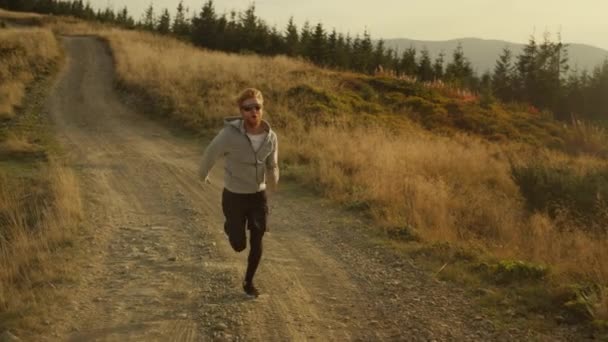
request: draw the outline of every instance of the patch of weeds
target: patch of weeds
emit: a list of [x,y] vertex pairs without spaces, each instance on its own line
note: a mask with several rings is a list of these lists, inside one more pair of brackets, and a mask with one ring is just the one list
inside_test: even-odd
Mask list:
[[418,242],[422,240],[421,239],[418,233],[413,226],[406,225],[390,227],[385,227],[386,234],[391,238],[397,240],[410,242],[414,241]]
[[373,87],[368,84],[361,79],[357,78],[349,78],[342,82],[340,85],[352,91],[366,101],[373,101],[378,98],[378,94]]
[[483,291],[483,293],[490,292],[492,290],[480,289],[480,281],[478,277],[471,273],[467,271],[466,262],[458,262],[450,263],[446,262],[437,269],[433,271],[437,278],[446,281],[453,282],[453,283],[467,286],[479,289],[476,291],[480,292]]
[[475,266],[475,270],[479,272],[483,277],[492,282],[498,284],[508,284],[535,281],[539,281],[545,278],[549,272],[549,269],[545,266],[529,263],[522,261],[504,260],[493,264],[485,263],[481,263]]
[[529,211],[546,211],[553,217],[566,210],[576,217],[587,223],[604,220],[603,214],[606,204],[601,199],[608,198],[608,169],[601,169],[589,171],[582,175],[569,165],[553,166],[539,159],[529,163],[520,165],[511,164],[511,171],[512,177],[519,188],[526,201]]
[[597,334],[597,340],[604,341],[608,341],[608,320],[601,320],[597,319],[592,322],[592,325],[595,330]]
[[291,108],[297,108],[297,112],[302,119],[309,123],[324,124],[332,121],[332,117],[339,113],[339,108],[341,104],[336,97],[324,89],[317,88],[307,85],[299,85],[289,89],[286,94],[288,103]]
[[592,284],[570,284],[559,288],[555,291],[553,300],[562,310],[566,321],[570,323],[581,323],[593,321],[596,317],[595,313],[595,309],[600,300],[601,291],[599,286]]
[[360,199],[354,199],[345,203],[345,208],[348,210],[360,212],[364,212],[368,211],[371,207],[370,203],[368,201]]
[[370,77],[367,82],[374,90],[380,93],[395,92],[401,93],[407,96],[419,96],[428,98],[432,97],[432,93],[421,85],[416,83],[398,79],[386,77]]
[[434,115],[447,114],[446,110],[442,107],[423,98],[414,96],[408,98],[402,103],[406,106],[412,108],[412,110],[422,115]]

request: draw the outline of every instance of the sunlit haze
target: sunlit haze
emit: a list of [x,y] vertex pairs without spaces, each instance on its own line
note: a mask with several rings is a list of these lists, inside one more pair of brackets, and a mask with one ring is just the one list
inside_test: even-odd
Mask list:
[[[307,20],[314,24],[320,22],[328,29],[336,28],[337,32],[359,34],[367,29],[375,39],[404,38],[423,40],[444,40],[468,37],[505,40],[513,42],[526,42],[530,35],[534,33],[539,37],[547,30],[553,33],[561,32],[563,41],[570,43],[582,43],[608,49],[608,23],[605,19],[605,15],[608,11],[608,1],[600,0],[580,0],[575,2],[560,0],[537,0],[533,1],[515,0],[463,0],[459,1],[435,0],[420,1],[406,0],[378,0],[374,1],[318,0],[261,0],[255,2],[257,14],[269,24],[284,28],[291,15],[300,27]],[[135,20],[140,19],[145,8],[152,2],[157,15],[163,8],[168,8],[172,14],[180,1],[170,0],[90,0],[91,4],[97,8],[109,6],[114,9],[121,9],[126,5]],[[220,14],[233,10],[244,11],[252,2],[248,0],[225,0],[214,2],[215,9]],[[190,9],[190,15],[199,12],[205,0],[184,0],[184,5]]]

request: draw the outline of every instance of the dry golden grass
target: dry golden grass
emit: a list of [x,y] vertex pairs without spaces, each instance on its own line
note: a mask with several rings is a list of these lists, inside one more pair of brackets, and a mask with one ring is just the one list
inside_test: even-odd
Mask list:
[[59,45],[51,31],[43,29],[6,29],[0,31],[0,120],[11,119],[14,115],[16,106],[20,105],[25,94],[25,89],[36,76],[46,71],[51,65],[55,63],[60,55]]
[[20,12],[7,11],[2,9],[0,9],[0,18],[5,19],[25,19],[38,18],[42,18],[45,17],[41,15],[36,13]]
[[575,120],[573,120],[573,128],[568,137],[570,147],[571,146],[577,146],[577,151],[581,151],[589,154],[593,154],[599,156],[608,157],[608,134],[605,129],[595,126],[591,124]]
[[608,323],[608,289],[604,288],[601,292],[600,295],[600,299],[595,311],[597,320],[598,319],[603,320]]
[[7,138],[3,141],[0,141],[0,157],[7,158],[17,158],[25,156],[32,156],[39,155],[43,152],[41,147],[28,141],[25,137],[13,134],[9,134]]
[[[37,81],[45,79],[55,71],[60,59],[60,48],[52,32],[48,29],[19,27],[0,30],[0,120],[4,121],[0,127],[0,158],[3,162],[0,168],[0,331],[15,324],[30,329],[21,323],[31,316],[43,317],[34,313],[42,309],[40,304],[54,298],[45,290],[53,282],[66,279],[69,267],[63,258],[58,258],[57,250],[64,244],[68,244],[73,240],[74,230],[81,214],[80,194],[75,176],[69,170],[42,159],[22,159],[31,156],[46,156],[48,148],[46,121],[39,116],[35,107],[26,93],[30,86],[41,87]],[[39,16],[0,11],[0,18],[28,20]],[[27,24],[31,22],[17,20],[12,22]]]
[[17,12],[7,11],[0,8],[0,19],[11,20],[36,20],[44,18],[44,16],[37,13],[21,12]]
[[270,117],[275,112],[280,112],[282,116],[289,116],[292,112],[283,100],[274,96],[298,84],[306,84],[332,88],[336,87],[336,82],[326,73],[318,72],[308,63],[300,62],[281,56],[276,57],[242,56],[200,50],[180,41],[161,37],[146,33],[116,30],[105,30],[98,33],[108,40],[113,52],[119,79],[122,84],[132,90],[145,93],[150,99],[162,99],[159,103],[166,114],[192,128],[200,128],[229,115],[235,114],[235,96],[242,89],[253,84],[262,89],[269,99]]
[[272,118],[282,122],[295,117],[285,98],[279,95],[295,85],[305,84],[337,90],[338,82],[329,71],[322,71],[308,63],[287,58],[283,56],[271,57],[264,57],[253,55],[246,56],[202,50],[181,41],[145,32],[121,30],[98,24],[90,24],[72,19],[66,20],[48,20],[47,25],[55,32],[63,34],[78,34],[97,35],[107,40],[113,54],[119,82],[130,91],[142,96],[161,110],[163,115],[178,121],[187,128],[198,129],[214,125],[225,116],[237,114],[235,102],[237,93],[244,88],[254,85],[262,90],[267,98],[267,114]]
[[555,266],[559,273],[582,274],[599,281],[608,277],[608,265],[602,260],[608,260],[608,239],[604,236],[590,236],[583,233],[581,228],[570,221],[567,230],[543,213],[528,215],[518,188],[511,176],[508,155],[519,150],[519,158],[535,159],[544,153],[554,164],[565,163],[577,166],[581,171],[599,167],[608,167],[605,162],[589,157],[570,157],[554,152],[525,151],[519,146],[496,145],[466,136],[448,139],[420,132],[392,135],[384,129],[356,128],[347,130],[334,127],[320,127],[299,138],[286,134],[281,154],[286,161],[309,160],[311,166],[302,177],[309,184],[320,184],[329,196],[350,203],[361,203],[369,207],[375,218],[384,225],[390,227],[412,227],[427,240],[452,242],[459,244],[485,247],[499,257],[521,258]]
[[61,269],[61,265],[51,261],[54,249],[70,240],[81,214],[81,207],[78,183],[74,174],[66,168],[52,165],[48,169],[40,172],[40,179],[34,185],[29,181],[18,181],[0,173],[0,311],[18,311],[27,307],[38,301],[34,289],[37,283],[59,278],[57,272]]

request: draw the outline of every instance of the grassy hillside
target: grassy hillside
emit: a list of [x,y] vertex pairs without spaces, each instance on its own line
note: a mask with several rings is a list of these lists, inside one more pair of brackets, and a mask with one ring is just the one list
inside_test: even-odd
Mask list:
[[49,128],[48,118],[41,114],[43,99],[61,60],[60,48],[52,32],[45,29],[6,29],[0,29],[0,331],[17,326],[31,328],[30,323],[43,319],[42,304],[51,298],[52,282],[65,280],[66,273],[64,259],[58,259],[58,250],[72,241],[76,225],[81,212],[78,184],[71,171],[52,161],[57,151],[57,145]]
[[[182,127],[202,134],[219,130],[222,117],[236,114],[234,98],[243,87],[254,86],[264,91],[267,117],[281,138],[280,156],[285,175],[310,186],[354,209],[368,214],[389,237],[410,243],[414,255],[435,255],[443,264],[438,273],[443,277],[484,287],[513,285],[513,294],[500,297],[501,303],[521,304],[535,314],[556,315],[567,321],[586,320],[605,321],[608,317],[608,302],[605,287],[608,282],[608,242],[606,229],[608,184],[607,141],[604,132],[586,126],[566,127],[546,115],[523,106],[506,107],[489,99],[466,96],[456,90],[386,77],[371,77],[316,68],[308,63],[287,58],[234,55],[200,50],[177,40],[138,32],[89,27],[80,23],[55,22],[54,29],[59,32],[95,33],[107,40],[114,55],[118,87],[139,99],[142,108],[154,115],[168,119]],[[499,306],[492,290],[485,299]]]

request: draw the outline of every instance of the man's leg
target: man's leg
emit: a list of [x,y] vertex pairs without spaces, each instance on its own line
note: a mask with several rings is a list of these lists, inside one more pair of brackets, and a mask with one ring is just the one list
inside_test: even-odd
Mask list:
[[250,252],[248,258],[248,263],[245,278],[246,283],[252,283],[254,276],[260,262],[262,254],[262,240],[264,232],[253,228],[250,232]]
[[247,216],[247,225],[250,232],[250,252],[248,258],[248,264],[245,276],[245,286],[250,286],[255,293],[258,290],[253,290],[253,278],[260,262],[262,254],[263,248],[262,244],[263,236],[266,230],[266,226],[268,211],[266,196],[264,192],[260,193],[257,193],[253,199],[252,207]]
[[246,248],[246,234],[245,230],[246,224],[246,213],[244,204],[244,200],[240,194],[236,194],[224,189],[222,196],[222,207],[225,218],[224,230],[228,236],[230,244],[235,251],[240,252]]

